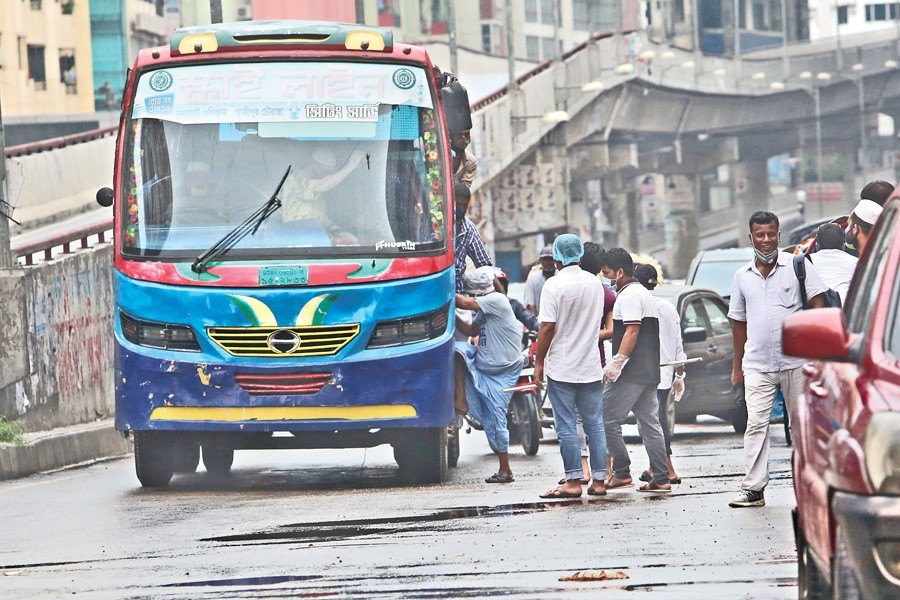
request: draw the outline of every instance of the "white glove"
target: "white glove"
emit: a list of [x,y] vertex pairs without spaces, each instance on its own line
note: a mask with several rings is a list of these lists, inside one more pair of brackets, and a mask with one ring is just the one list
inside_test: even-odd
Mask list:
[[684,377],[682,376],[680,377],[676,375],[672,385],[673,394],[673,398],[675,402],[679,402],[683,396],[685,389]]
[[619,377],[624,367],[629,360],[629,357],[624,355],[616,354],[603,370],[603,380],[606,382],[615,382]]

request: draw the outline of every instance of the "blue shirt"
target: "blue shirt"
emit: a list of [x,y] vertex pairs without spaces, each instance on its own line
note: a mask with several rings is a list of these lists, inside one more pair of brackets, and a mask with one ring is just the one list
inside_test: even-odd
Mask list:
[[484,245],[473,222],[466,216],[460,225],[459,230],[456,234],[454,242],[455,248],[456,293],[463,293],[463,282],[462,277],[466,270],[466,256],[470,257],[476,267],[493,265],[491,258]]

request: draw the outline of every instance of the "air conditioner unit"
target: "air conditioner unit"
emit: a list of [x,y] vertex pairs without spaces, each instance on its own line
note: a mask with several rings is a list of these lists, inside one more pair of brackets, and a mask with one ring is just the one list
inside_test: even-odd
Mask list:
[[236,13],[237,11],[237,18],[240,20],[251,20],[250,12],[250,8],[245,6],[243,7],[238,7]]

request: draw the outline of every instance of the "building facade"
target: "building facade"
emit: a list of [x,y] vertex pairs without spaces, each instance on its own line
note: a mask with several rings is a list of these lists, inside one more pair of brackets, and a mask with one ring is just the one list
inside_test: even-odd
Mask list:
[[0,98],[4,118],[37,115],[88,113],[93,111],[93,85],[88,0],[25,0],[0,2]]

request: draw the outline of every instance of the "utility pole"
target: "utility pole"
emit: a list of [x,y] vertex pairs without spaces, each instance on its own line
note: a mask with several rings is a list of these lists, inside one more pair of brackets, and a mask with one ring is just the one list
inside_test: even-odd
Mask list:
[[512,0],[505,0],[505,17],[506,41],[508,60],[508,77],[509,75],[508,89],[513,92],[518,87],[516,82],[513,30]]
[[7,269],[12,268],[14,264],[10,244],[10,238],[9,221],[11,217],[12,208],[6,199],[7,197],[7,182],[5,160],[5,141],[2,116],[2,109],[0,109],[0,214],[0,248],[0,269]]
[[211,24],[221,23],[223,22],[222,7],[222,0],[210,0],[210,20]]
[[457,33],[456,6],[455,0],[448,0],[448,33],[449,41],[450,63],[450,70],[454,75],[459,76],[458,67],[458,50]]
[[355,7],[356,23],[361,24],[365,24],[365,4],[364,0],[355,0]]

